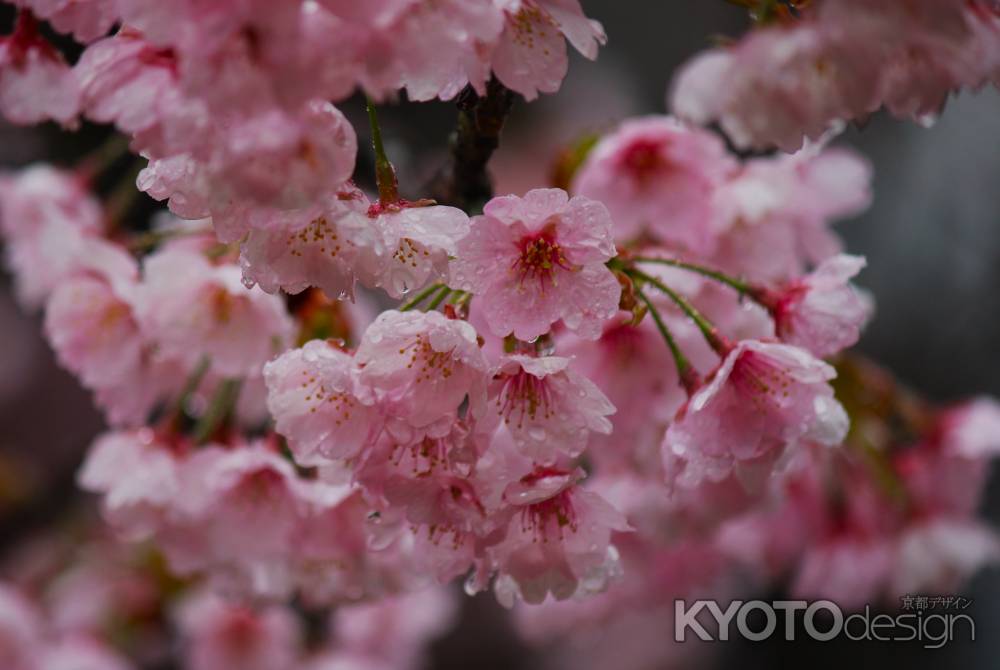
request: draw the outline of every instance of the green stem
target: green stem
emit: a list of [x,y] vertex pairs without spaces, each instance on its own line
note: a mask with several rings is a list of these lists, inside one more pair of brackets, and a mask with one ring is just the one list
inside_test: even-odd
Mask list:
[[198,389],[211,366],[211,361],[208,355],[202,357],[197,365],[188,378],[180,394],[177,399],[175,410],[175,416],[185,413],[191,397]]
[[648,296],[638,289],[636,294],[646,305],[659,331],[666,343],[671,353],[675,363],[679,379],[690,396],[699,384],[698,376],[687,358],[678,346],[674,337],[665,323],[661,315]]
[[758,292],[757,288],[744,281],[708,267],[675,259],[648,257],[632,257],[631,261],[637,263],[648,263],[665,265],[693,272],[712,279],[731,287],[741,293],[755,299]]
[[433,311],[452,293],[452,289],[446,286],[443,286],[437,295],[428,306],[426,311]]
[[206,411],[199,420],[194,429],[193,438],[197,444],[204,444],[215,434],[232,411],[240,393],[241,380],[227,379],[221,383]]
[[366,104],[372,138],[372,142],[375,155],[376,178],[381,204],[386,205],[394,204],[399,201],[398,186],[395,170],[387,156],[383,142],[375,104],[370,98],[366,98]]
[[457,306],[462,306],[466,305],[470,302],[473,296],[471,292],[457,290],[452,293],[449,299],[449,302]]
[[143,252],[151,249],[166,241],[189,236],[202,235],[206,233],[211,232],[211,228],[197,228],[195,229],[165,230],[161,231],[150,231],[136,235],[129,240],[127,245],[129,249],[135,252]]
[[780,3],[779,0],[759,0],[755,5],[750,8],[751,17],[759,24],[764,24],[774,19],[777,15],[777,11]]
[[138,176],[143,167],[143,160],[134,160],[128,172],[121,177],[106,199],[105,206],[107,225],[109,231],[117,230],[125,220],[135,205],[146,194],[138,189],[136,182]]
[[873,478],[885,494],[892,500],[900,504],[908,503],[906,490],[893,468],[886,454],[880,450],[867,439],[862,437],[857,440],[847,440],[847,444],[852,445],[869,467]]
[[444,285],[439,283],[435,283],[423,290],[398,309],[398,311],[403,312],[410,311],[422,303],[422,302],[441,289]]
[[625,270],[626,274],[634,278],[639,279],[653,286],[668,296],[681,310],[687,316],[695,323],[710,346],[721,356],[725,356],[732,348],[732,344],[718,332],[717,328],[696,309],[687,299],[659,280],[635,268]]
[[91,181],[114,165],[129,153],[129,139],[115,132],[95,149],[86,155],[80,160],[78,169],[80,173],[87,181]]

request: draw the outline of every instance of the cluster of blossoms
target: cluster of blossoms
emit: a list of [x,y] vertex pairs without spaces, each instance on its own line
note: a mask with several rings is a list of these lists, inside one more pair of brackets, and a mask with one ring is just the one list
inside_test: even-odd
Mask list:
[[[54,119],[68,125],[78,117],[115,125],[150,162],[138,181],[140,188],[158,199],[168,199],[172,210],[185,218],[211,217],[222,241],[243,241],[245,277],[269,290],[301,291],[306,285],[319,285],[331,296],[350,295],[357,279],[397,297],[441,272],[443,260],[454,253],[454,239],[468,230],[467,216],[455,209],[410,203],[384,193],[375,206],[350,185],[357,145],[352,127],[330,101],[341,101],[358,88],[380,99],[403,87],[414,100],[455,97],[467,84],[482,93],[491,74],[528,98],[557,90],[567,70],[566,38],[591,59],[605,38],[600,25],[586,18],[576,0],[469,0],[442,2],[396,0],[359,8],[353,0],[193,3],[164,7],[148,2],[89,0],[82,2],[26,3],[13,34],[0,45],[0,111],[12,121],[26,123]],[[89,44],[72,69],[38,32],[32,9]],[[98,39],[115,23],[122,25],[115,35]]]
[[40,534],[3,564],[6,581],[0,585],[0,661],[6,670],[125,670],[172,665],[179,659],[188,670],[333,670],[352,667],[361,670],[415,670],[424,664],[428,643],[450,627],[456,614],[456,597],[441,588],[423,589],[366,603],[344,605],[333,612],[309,611],[276,602],[250,602],[227,599],[197,583],[169,576],[159,567],[156,554],[148,548],[122,545],[87,521],[75,529],[81,540],[70,541],[53,533]]
[[[174,577],[195,582],[172,614],[191,668],[401,668],[416,662],[424,642],[444,628],[452,608],[434,586],[462,578],[469,594],[489,588],[516,613],[527,637],[568,636],[579,646],[576,667],[607,667],[607,650],[630,649],[629,667],[660,667],[674,597],[741,594],[737,574],[791,582],[797,592],[857,603],[943,587],[1000,557],[1000,539],[974,517],[990,459],[1000,448],[1000,406],[988,398],[945,410],[913,405],[874,370],[844,357],[874,310],[869,295],[852,284],[866,260],[845,253],[830,224],[864,210],[870,201],[870,168],[860,156],[819,140],[791,153],[740,159],[714,133],[667,115],[626,120],[591,147],[565,186],[494,197],[478,211],[401,197],[370,100],[377,194],[361,188],[354,128],[334,105],[358,89],[379,100],[404,89],[413,100],[481,95],[501,84],[527,98],[557,89],[566,69],[566,40],[592,58],[605,35],[574,0],[333,0],[151,3],[137,0],[23,1],[14,33],[0,43],[0,112],[19,124],[52,118],[68,126],[80,118],[111,125],[147,163],[137,184],[172,210],[130,227],[100,196],[93,162],[71,171],[40,164],[0,176],[0,229],[18,297],[27,309],[45,308],[45,334],[61,362],[94,396],[111,429],[92,444],[78,478],[119,537],[153,544]],[[767,87],[768,60],[732,49],[705,57],[681,77],[677,111],[698,121],[719,121],[738,144],[792,146],[885,103],[896,112],[924,114],[927,99],[983,79],[922,80],[928,70],[889,56],[872,83],[833,58],[859,20],[873,44],[918,58],[947,37],[955,50],[988,51],[994,15],[978,3],[889,3],[878,11],[848,0],[827,0],[752,33],[753,53],[790,54],[783,40],[802,40],[815,50],[797,79],[814,97]],[[101,641],[85,627],[18,629],[3,613],[41,607],[12,592],[0,605],[0,653],[22,653],[10,667],[42,668],[32,650],[55,639]],[[330,649],[304,644],[301,609],[334,609]],[[36,16],[88,45],[72,68],[41,34]],[[840,106],[845,82],[876,91],[860,107]],[[915,25],[889,41],[878,37],[901,11]],[[100,646],[94,670],[128,667]],[[739,115],[753,108],[771,127]],[[605,647],[587,647],[597,629]]]
[[[637,531],[617,541],[625,574],[614,587],[584,602],[548,602],[539,607],[517,609],[516,622],[526,639],[551,643],[553,639],[563,642],[554,667],[602,668],[614,661],[626,667],[688,667],[699,662],[699,650],[688,645],[664,646],[663,631],[673,629],[674,599],[747,599],[746,579],[759,587],[776,582],[788,584],[791,598],[832,600],[847,609],[882,603],[896,607],[903,596],[919,593],[953,593],[970,574],[1000,558],[1000,542],[994,529],[973,517],[984,493],[989,464],[1000,446],[1000,403],[984,398],[946,408],[921,407],[915,416],[912,397],[894,386],[886,373],[863,363],[840,367],[844,381],[877,402],[854,418],[857,425],[841,450],[806,442],[767,484],[762,498],[752,502],[736,481],[723,480],[678,505],[641,474],[626,471],[599,477],[594,486],[627,514]],[[890,421],[906,426],[904,437],[884,430]]]
[[863,120],[883,107],[896,116],[928,124],[939,115],[951,92],[1000,84],[1000,7],[992,0],[917,0],[872,3],[864,0],[817,0],[813,2],[788,2],[792,9],[771,0],[755,1],[761,25],[735,44],[700,54],[679,73],[670,96],[675,113],[697,123],[718,122],[736,145],[742,148],[767,148],[776,146],[789,152],[802,146],[803,138],[816,139],[846,121]]

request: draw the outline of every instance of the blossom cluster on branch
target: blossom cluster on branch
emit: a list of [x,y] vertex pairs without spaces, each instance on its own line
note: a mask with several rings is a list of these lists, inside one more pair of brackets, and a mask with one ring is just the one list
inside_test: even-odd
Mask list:
[[[589,632],[627,641],[635,668],[660,664],[674,597],[740,594],[739,574],[853,606],[915,592],[947,590],[1000,555],[1000,538],[975,516],[991,458],[1000,450],[1000,403],[985,397],[942,409],[913,397],[872,366],[848,354],[873,312],[873,298],[852,283],[867,261],[846,253],[831,225],[866,209],[871,199],[871,167],[857,153],[830,145],[832,127],[886,107],[896,115],[922,118],[939,110],[950,91],[997,80],[1000,13],[986,2],[751,2],[759,24],[741,42],[703,54],[682,72],[672,94],[674,115],[629,118],[580,149],[563,185],[490,198],[480,211],[402,197],[375,110],[402,90],[412,101],[556,92],[567,70],[566,42],[593,59],[605,33],[574,0],[182,0],[20,0],[14,33],[0,40],[0,113],[12,122],[102,123],[144,162],[136,187],[170,208],[139,222],[99,185],[121,156],[105,146],[72,169],[41,163],[0,175],[0,229],[17,296],[27,310],[44,309],[44,332],[59,360],[92,393],[110,428],[88,450],[77,482],[100,498],[103,517],[119,537],[150,545],[187,592],[174,615],[191,668],[399,668],[417,662],[424,642],[446,625],[451,607],[435,586],[461,579],[469,595],[489,588],[515,614],[526,639],[569,638],[577,667],[607,667]],[[129,667],[95,635],[49,623],[45,605],[12,588],[0,592],[0,650],[17,670],[66,667],[32,652],[54,639],[51,653],[85,638],[96,670]],[[358,91],[367,96],[376,187],[355,169],[359,143],[350,119],[334,106]],[[507,106],[499,103],[474,168],[455,150],[449,175],[479,186]],[[331,647],[303,644],[302,618],[335,607]],[[71,34],[86,47],[71,66],[46,37],[48,29]],[[717,122],[737,147],[782,148],[794,152],[737,156],[717,133],[694,124]],[[164,601],[174,593],[162,581],[153,588]]]
[[669,99],[677,114],[696,123],[718,122],[736,145],[742,148],[765,148],[776,146],[789,152],[801,146],[804,138],[817,139],[827,131],[849,121],[862,121],[884,106],[892,115],[929,124],[940,114],[951,92],[1000,84],[1000,7],[992,0],[921,0],[870,3],[863,0],[820,0],[792,12],[761,13],[762,25],[736,43],[697,55],[679,74]]

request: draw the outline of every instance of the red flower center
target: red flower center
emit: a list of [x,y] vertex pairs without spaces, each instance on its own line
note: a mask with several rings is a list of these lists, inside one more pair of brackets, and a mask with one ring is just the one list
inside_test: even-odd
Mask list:
[[669,163],[663,155],[663,143],[650,140],[638,140],[627,148],[621,158],[621,165],[637,184],[644,185],[661,176],[669,167]]
[[561,540],[566,530],[575,533],[578,527],[577,516],[570,493],[567,489],[548,499],[528,506],[522,512],[521,522],[523,530],[534,532],[536,542],[540,539],[544,543],[548,542],[553,532]]
[[530,421],[534,421],[540,414],[543,419],[547,419],[554,415],[553,401],[549,387],[544,380],[528,373],[520,369],[516,374],[508,376],[503,388],[496,401],[499,414],[504,417],[505,422],[509,424],[514,415],[516,428],[522,428],[526,415]]
[[542,293],[550,286],[557,286],[556,272],[559,268],[570,271],[574,268],[566,258],[552,231],[547,230],[537,235],[524,237],[519,244],[520,253],[512,266],[514,273],[518,275],[520,287],[523,289],[526,283],[537,282]]

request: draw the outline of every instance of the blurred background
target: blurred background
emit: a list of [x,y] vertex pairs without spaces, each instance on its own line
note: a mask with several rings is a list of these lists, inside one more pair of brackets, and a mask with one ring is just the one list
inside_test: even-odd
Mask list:
[[[859,349],[887,367],[904,382],[935,401],[948,401],[978,394],[1000,395],[1000,116],[1000,94],[993,89],[953,99],[938,123],[931,130],[877,116],[837,141],[855,147],[871,161],[875,170],[874,204],[866,214],[838,226],[850,252],[868,256],[869,266],[858,281],[876,296],[878,312]],[[610,39],[596,64],[575,57],[561,93],[530,104],[518,100],[494,163],[498,192],[519,192],[545,184],[555,153],[583,133],[609,129],[626,116],[664,112],[666,88],[676,67],[719,35],[738,35],[747,24],[743,11],[720,0],[627,3],[619,0],[583,0],[586,13],[603,22]],[[86,393],[56,365],[40,334],[40,317],[20,312],[10,294],[8,276],[0,278],[0,552],[6,553],[31,532],[55,521],[74,493],[74,471],[101,422]],[[1000,655],[1000,636],[990,635],[1000,624],[1000,570],[982,573],[962,594],[975,600],[968,611],[977,623],[977,642],[956,641],[940,650],[923,650],[919,644],[783,641],[715,643],[705,667],[772,668],[785,663],[818,668],[887,664],[920,668],[959,667],[994,668]],[[435,668],[532,668],[534,662],[517,641],[490,594],[469,600],[457,631],[434,647]],[[452,104],[400,104],[383,110],[383,130],[404,184],[418,184],[437,169],[455,116]],[[53,127],[26,129],[0,125],[0,164],[6,169],[43,159],[67,166],[101,142],[105,129],[87,127],[74,136]],[[1000,522],[1000,491],[994,481],[984,511],[995,522]],[[366,132],[357,100],[345,106],[361,136]],[[0,32],[8,32],[13,13],[0,7]],[[768,600],[781,594],[758,594]]]

